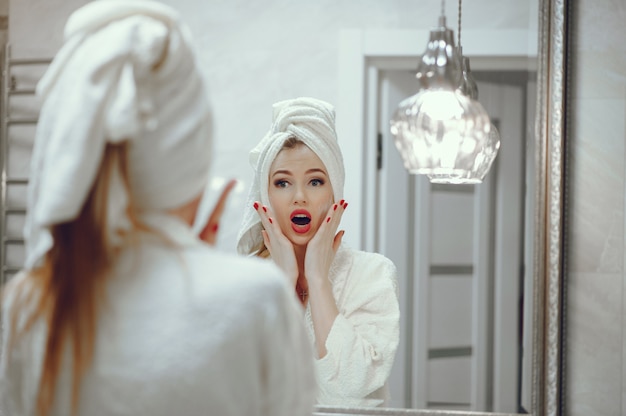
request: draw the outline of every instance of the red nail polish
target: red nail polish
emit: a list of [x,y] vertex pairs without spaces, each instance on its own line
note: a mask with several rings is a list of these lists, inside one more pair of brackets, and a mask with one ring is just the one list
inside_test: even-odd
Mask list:
[[212,230],[214,233],[218,231],[219,226],[220,225],[216,223],[216,225],[215,223],[212,227]]
[[343,205],[345,201],[343,198],[339,203],[339,205]]
[[336,210],[338,206],[337,204],[334,204],[333,210]]
[[267,212],[267,209],[264,205],[263,207],[263,211],[266,212]]
[[328,217],[326,221],[328,223],[331,219],[331,217]]
[[348,203],[345,203],[344,207],[342,208],[346,209],[348,205]]
[[253,205],[254,209],[257,210],[258,210],[259,205],[258,204],[256,201]]
[[272,218],[269,218],[270,225],[271,224],[273,224]]

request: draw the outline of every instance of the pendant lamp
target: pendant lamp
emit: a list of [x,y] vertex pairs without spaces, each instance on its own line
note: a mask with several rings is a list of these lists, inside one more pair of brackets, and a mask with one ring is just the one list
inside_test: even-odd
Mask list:
[[472,88],[469,82],[466,87],[463,76],[469,74],[469,60],[466,64],[467,70],[465,75],[461,49],[455,48],[453,31],[446,26],[444,1],[438,27],[431,30],[428,45],[418,64],[416,76],[419,83],[418,93],[401,102],[391,121],[391,132],[406,169],[412,174],[426,174],[431,182],[438,183],[472,184],[481,182],[495,156],[494,152],[485,148],[490,141],[492,126],[487,113],[479,102],[464,92],[463,88]]

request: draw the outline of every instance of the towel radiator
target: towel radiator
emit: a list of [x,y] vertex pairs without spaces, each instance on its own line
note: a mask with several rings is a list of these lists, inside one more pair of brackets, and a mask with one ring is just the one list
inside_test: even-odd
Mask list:
[[[23,264],[24,242],[22,235],[22,227],[26,213],[26,188],[28,184],[28,169],[24,168],[29,163],[39,110],[35,95],[35,85],[38,80],[50,63],[51,59],[40,58],[32,59],[15,59],[11,57],[10,45],[7,44],[2,53],[3,66],[0,109],[1,113],[0,119],[1,203],[0,234],[2,241],[0,249],[0,266],[2,271],[0,277],[0,285],[4,285],[8,280],[20,270]],[[18,147],[24,162],[21,172],[14,172],[11,165],[16,159],[11,157],[12,151]],[[14,131],[26,128],[18,134]]]

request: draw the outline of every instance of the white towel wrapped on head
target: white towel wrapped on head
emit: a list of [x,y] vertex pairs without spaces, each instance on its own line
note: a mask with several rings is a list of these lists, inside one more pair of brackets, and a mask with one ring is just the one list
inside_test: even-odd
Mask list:
[[259,247],[263,240],[261,232],[262,226],[257,213],[252,206],[255,201],[260,201],[263,205],[270,206],[268,191],[269,183],[269,172],[271,165],[287,140],[293,137],[301,141],[311,149],[320,159],[326,167],[332,187],[335,201],[342,200],[345,177],[343,158],[337,139],[335,128],[335,114],[334,107],[325,101],[308,97],[301,97],[274,103],[273,108],[273,122],[268,132],[260,142],[250,153],[250,162],[254,170],[254,176],[248,196],[245,209],[243,222],[238,235],[237,251],[241,254],[251,254]]
[[[76,219],[95,180],[106,144],[129,141],[129,178],[132,197],[140,210],[164,210],[178,207],[191,200],[203,191],[208,175],[211,145],[210,111],[203,80],[199,72],[189,30],[181,21],[176,11],[158,2],[147,0],[101,0],[87,4],[72,14],[65,27],[65,43],[38,84],[37,93],[43,100],[37,130],[32,162],[25,233],[27,251],[26,268],[36,266],[52,245],[49,226]],[[113,176],[108,203],[109,232],[112,236],[129,225],[125,214],[128,198],[118,174]]]

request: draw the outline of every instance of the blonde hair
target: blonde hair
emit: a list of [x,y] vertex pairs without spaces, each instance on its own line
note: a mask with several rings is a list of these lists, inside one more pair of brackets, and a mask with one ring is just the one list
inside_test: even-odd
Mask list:
[[[108,240],[106,202],[113,169],[119,169],[125,186],[129,191],[128,172],[128,145],[124,144],[107,144],[97,178],[77,218],[71,221],[52,225],[53,246],[46,255],[41,266],[29,272],[28,284],[23,280],[12,288],[16,290],[15,302],[11,309],[11,338],[8,349],[39,320],[46,323],[48,330],[45,346],[42,372],[36,400],[37,415],[44,416],[48,414],[54,402],[56,383],[60,372],[64,349],[69,345],[72,349],[72,414],[77,413],[80,385],[80,381],[91,364],[93,357],[97,315],[103,299],[104,284],[114,260],[116,252]],[[138,220],[134,206],[131,200],[126,212],[134,228],[130,234],[149,229]],[[26,314],[27,318],[22,328],[17,329],[17,317]]]

